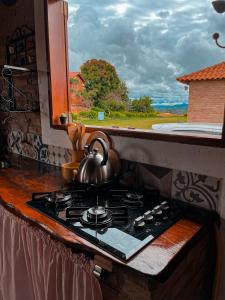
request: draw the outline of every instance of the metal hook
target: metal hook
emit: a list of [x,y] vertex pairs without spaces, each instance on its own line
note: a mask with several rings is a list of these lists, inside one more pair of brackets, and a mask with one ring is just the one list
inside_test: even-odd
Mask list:
[[221,45],[218,41],[220,37],[219,33],[214,33],[212,37],[214,39],[217,46],[223,49],[225,49],[225,46]]
[[[1,71],[1,76],[3,79],[8,85],[9,86],[20,95],[25,98],[26,102],[27,102],[24,110],[29,111],[31,110],[27,101],[27,95],[20,90],[20,89],[15,86],[13,82],[8,79],[7,77],[12,77],[13,75],[13,70],[9,67],[11,66],[3,66],[2,70]],[[3,99],[4,103],[5,101],[5,105],[3,102],[4,107],[3,105],[4,110],[7,110],[7,106],[11,103],[14,103],[14,99],[12,98],[7,98],[2,95],[1,96],[1,103]],[[20,69],[28,71],[28,69],[25,69],[14,67],[15,70]]]
[[8,114],[6,118],[5,117],[3,121],[1,121],[2,126],[3,124],[4,126],[7,122],[8,121],[11,119],[16,119],[15,116],[11,115],[9,111]]

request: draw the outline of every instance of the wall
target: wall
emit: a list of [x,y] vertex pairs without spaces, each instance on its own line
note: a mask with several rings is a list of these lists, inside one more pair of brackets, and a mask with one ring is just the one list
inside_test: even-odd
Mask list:
[[203,81],[194,81],[190,82],[189,89],[189,97],[188,118],[188,122],[195,122],[218,123],[223,123],[225,102],[225,80],[209,80]]

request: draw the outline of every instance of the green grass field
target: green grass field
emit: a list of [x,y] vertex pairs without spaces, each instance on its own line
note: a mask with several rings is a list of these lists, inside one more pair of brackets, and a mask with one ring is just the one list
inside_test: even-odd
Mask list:
[[139,129],[151,129],[153,124],[164,123],[174,123],[187,122],[187,117],[185,116],[173,116],[165,117],[157,116],[159,117],[145,118],[137,118],[111,119],[107,119],[103,121],[84,119],[78,120],[86,125],[101,126],[117,126],[126,128],[129,127],[133,127]]

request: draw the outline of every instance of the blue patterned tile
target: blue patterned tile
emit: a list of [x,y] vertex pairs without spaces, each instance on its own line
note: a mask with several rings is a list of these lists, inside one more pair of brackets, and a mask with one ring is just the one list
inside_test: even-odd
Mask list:
[[10,151],[11,152],[13,153],[22,155],[22,145],[23,133],[20,131],[13,131],[9,133],[8,138],[8,147]]
[[49,155],[48,146],[44,144],[41,144],[38,150],[38,160],[40,161],[48,164],[49,162]]
[[220,192],[221,180],[217,178],[207,176],[188,172],[182,171],[173,170],[172,191],[172,197],[189,203],[207,208],[213,210],[217,210],[218,206],[219,196]]

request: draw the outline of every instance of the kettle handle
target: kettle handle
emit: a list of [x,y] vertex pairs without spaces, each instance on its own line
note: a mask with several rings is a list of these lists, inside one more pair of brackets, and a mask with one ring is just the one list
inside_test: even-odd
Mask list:
[[101,163],[101,165],[105,165],[107,163],[108,159],[108,147],[105,141],[101,138],[95,138],[97,139],[93,139],[90,144],[88,148],[89,151],[91,151],[93,146],[96,141],[97,141],[101,144],[103,151],[103,159]]

